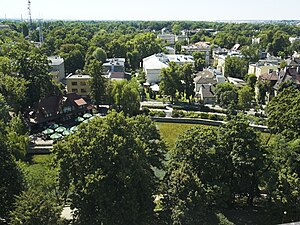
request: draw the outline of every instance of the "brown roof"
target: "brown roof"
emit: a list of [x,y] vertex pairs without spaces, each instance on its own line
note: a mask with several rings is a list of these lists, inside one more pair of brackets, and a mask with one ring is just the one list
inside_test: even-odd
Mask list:
[[271,72],[273,73],[267,73],[259,75],[259,79],[272,81],[276,81],[278,80],[278,76],[276,71]]
[[79,98],[81,99],[77,99],[73,101],[75,102],[77,106],[86,105],[87,104],[85,100],[83,98]]

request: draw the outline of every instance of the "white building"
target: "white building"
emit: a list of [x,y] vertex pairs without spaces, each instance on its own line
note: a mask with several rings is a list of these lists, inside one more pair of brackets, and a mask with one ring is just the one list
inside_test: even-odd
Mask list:
[[168,63],[171,62],[175,62],[176,64],[193,63],[194,63],[194,60],[192,56],[188,55],[175,55],[177,54],[166,55],[162,53],[158,53],[160,54],[155,54],[151,56],[147,57],[143,59],[143,69],[145,73],[146,78],[146,82],[150,84],[157,83],[161,80],[160,73],[161,73],[161,69],[166,68],[168,67]]
[[64,59],[58,56],[52,56],[48,57],[48,58],[50,69],[50,73],[52,77],[52,79],[58,81],[56,82],[61,82],[65,77]]

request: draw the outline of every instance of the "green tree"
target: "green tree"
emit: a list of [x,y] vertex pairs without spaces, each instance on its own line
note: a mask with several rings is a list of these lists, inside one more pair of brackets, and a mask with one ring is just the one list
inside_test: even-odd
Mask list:
[[17,196],[14,204],[15,208],[11,211],[10,216],[10,223],[8,224],[15,225],[54,225],[61,224],[60,214],[61,214],[62,209],[60,205],[59,207],[49,194],[44,192],[40,190],[38,191],[33,188],[29,188],[28,190],[23,192],[18,196]]
[[144,146],[149,144],[144,142],[147,138],[141,139],[136,129],[141,125],[135,126],[133,120],[127,118],[121,113],[119,114],[113,111],[105,118],[96,118],[86,125],[81,126],[79,131],[71,136],[67,137],[64,142],[58,142],[54,149],[59,167],[60,187],[66,191],[71,187],[71,191],[69,197],[71,200],[71,207],[75,209],[75,220],[81,224],[105,224],[109,225],[128,224],[151,224],[153,220],[153,211],[154,207],[153,196],[156,186],[156,178],[149,159],[145,151]]
[[225,60],[225,76],[228,77],[232,77],[239,78],[243,79],[247,73],[247,64],[244,60],[237,57],[227,57]]
[[246,75],[246,80],[248,85],[254,90],[257,80],[257,78],[255,74],[250,74]]
[[249,123],[240,118],[230,121],[220,130],[220,138],[219,149],[222,153],[224,162],[230,163],[226,165],[227,177],[226,179],[229,185],[233,202],[236,194],[247,197],[247,203],[252,206],[254,197],[259,196],[260,191],[259,186],[264,169],[265,161],[265,152],[260,143],[257,135],[253,129],[249,125]]
[[105,93],[105,78],[102,77],[102,63],[95,59],[93,59],[88,66],[88,72],[91,77],[90,82],[91,91],[90,95],[94,103],[98,107],[101,103],[101,99],[104,97]]
[[215,90],[217,99],[217,103],[221,106],[227,108],[230,104],[235,105],[237,104],[238,100],[238,91],[236,87],[233,84],[229,83],[223,83],[217,85]]
[[11,76],[7,75],[3,75],[1,78],[0,83],[0,92],[3,94],[7,101],[15,112],[19,112],[21,109],[22,104],[23,104],[26,99],[26,95],[28,86],[30,82],[25,80],[24,78]]
[[181,66],[180,66],[179,70],[180,70],[181,81],[182,80],[185,82],[183,83],[185,96],[186,98],[189,102],[190,104],[191,98],[194,94],[194,87],[193,72],[193,65],[191,64],[185,64]]
[[173,103],[176,96],[176,93],[178,89],[179,89],[181,84],[179,75],[178,70],[178,65],[175,64],[177,63],[171,62],[170,62],[167,68],[163,68],[161,71],[161,88],[164,94],[166,95],[170,95],[171,97],[171,102]]
[[20,113],[19,115],[15,116],[12,117],[12,118],[7,125],[6,130],[6,143],[9,150],[15,157],[17,160],[20,159],[24,159],[25,156],[27,152],[29,141],[28,131],[22,116]]
[[252,101],[254,96],[253,90],[248,86],[246,85],[238,90],[238,104],[239,108],[243,110],[247,110],[251,108]]
[[116,81],[112,83],[112,89],[111,94],[113,102],[113,108],[117,110],[118,112],[123,111],[126,115],[130,115],[130,116],[139,114],[138,113],[140,108],[140,98],[138,82],[134,79],[130,81]]
[[299,116],[300,111],[300,107],[299,103],[300,99],[300,91],[292,87],[284,89],[275,97],[271,100],[267,106],[266,112],[268,116],[268,126],[273,133],[282,133],[286,136],[290,138],[298,137],[300,130]]
[[98,47],[98,48],[95,49],[92,55],[93,57],[94,58],[101,62],[102,62],[102,64],[106,62],[107,58],[107,54],[106,53],[103,49]]
[[218,135],[216,130],[212,128],[197,127],[193,127],[180,136],[176,143],[175,149],[171,151],[167,173],[164,182],[164,190],[165,196],[163,201],[164,208],[169,216],[170,224],[204,224],[207,215],[209,211],[213,211],[217,207],[221,207],[227,202],[230,196],[225,183],[222,178],[225,169],[221,168],[227,164],[219,155],[217,151],[218,139]]
[[6,144],[5,135],[3,129],[4,125],[2,121],[0,121],[0,126],[2,127],[0,133],[0,150],[1,148],[0,155],[0,219],[7,219],[9,215],[9,211],[13,208],[13,204],[17,195],[23,190],[23,177],[22,173],[10,151]]
[[7,122],[9,119],[9,112],[10,108],[5,99],[3,95],[1,93],[0,96],[0,122]]
[[248,62],[257,62],[259,59],[259,50],[257,46],[250,45],[252,46],[243,46],[241,49],[241,54],[245,57]]

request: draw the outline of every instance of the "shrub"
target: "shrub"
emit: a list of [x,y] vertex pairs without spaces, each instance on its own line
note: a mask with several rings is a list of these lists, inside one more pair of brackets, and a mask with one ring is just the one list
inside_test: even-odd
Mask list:
[[201,119],[208,119],[209,116],[208,113],[201,113],[200,116]]
[[150,111],[149,108],[145,107],[142,107],[141,112],[140,110],[140,114],[149,115]]

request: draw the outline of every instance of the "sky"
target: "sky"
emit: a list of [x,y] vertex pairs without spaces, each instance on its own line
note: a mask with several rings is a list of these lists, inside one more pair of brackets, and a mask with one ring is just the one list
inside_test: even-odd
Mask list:
[[[58,20],[153,20],[180,20],[205,21],[228,20],[300,20],[299,8],[300,4],[299,0],[212,0],[120,0],[31,0],[31,11],[32,19],[42,19],[47,20],[51,19]],[[28,0],[0,0],[0,18],[28,19],[28,13],[27,6]]]

